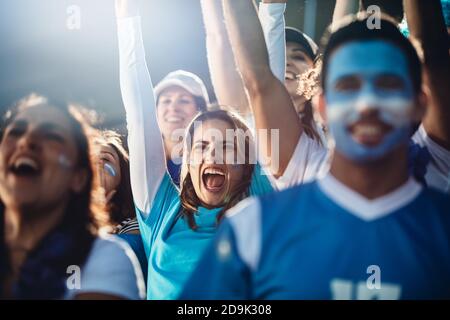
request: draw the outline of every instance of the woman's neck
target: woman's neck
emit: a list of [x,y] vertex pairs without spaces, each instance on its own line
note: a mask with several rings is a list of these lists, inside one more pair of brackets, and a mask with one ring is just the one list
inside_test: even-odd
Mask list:
[[174,155],[171,153],[177,150],[174,150],[180,142],[169,140],[171,139],[164,139],[164,145],[166,157],[166,160],[175,159],[178,157],[181,157],[181,154],[182,148],[180,148],[179,153]]
[[[29,210],[22,210],[15,208],[5,208],[5,238],[11,261],[11,265],[13,272],[17,271],[25,260],[27,256],[51,230],[55,228],[60,222],[63,216],[65,209],[65,204],[61,204],[50,209],[40,210],[40,212],[33,212]],[[44,210],[46,214],[42,214]]]

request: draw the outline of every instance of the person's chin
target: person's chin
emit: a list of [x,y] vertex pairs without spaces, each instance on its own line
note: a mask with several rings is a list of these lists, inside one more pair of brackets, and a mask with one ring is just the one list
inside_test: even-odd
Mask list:
[[204,196],[204,200],[202,201],[207,205],[205,206],[213,208],[220,207],[221,207],[223,203],[223,196],[220,194],[208,194]]
[[19,208],[22,212],[34,211],[33,208],[39,207],[39,197],[37,195],[31,194],[24,195],[23,193],[14,193],[11,197],[12,202],[16,208]]
[[177,121],[179,122],[166,122],[164,123],[164,127],[168,129],[167,130],[170,134],[173,130],[177,129],[181,129],[180,128],[184,129],[186,125],[185,122],[181,121]]

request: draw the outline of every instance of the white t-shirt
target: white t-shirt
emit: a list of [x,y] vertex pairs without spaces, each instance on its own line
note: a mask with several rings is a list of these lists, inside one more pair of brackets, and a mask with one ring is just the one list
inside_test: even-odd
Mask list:
[[[303,183],[309,182],[315,179],[324,177],[329,170],[330,159],[331,159],[330,153],[326,147],[322,146],[310,138],[306,134],[302,134],[292,157],[283,175],[274,181],[278,189],[281,190]],[[427,185],[445,193],[450,194],[450,151],[445,149],[430,139],[422,125],[421,125],[412,138],[415,143],[423,147],[427,147],[431,157],[431,159],[427,167],[427,171],[425,178]]]
[[428,164],[425,179],[429,187],[435,188],[450,195],[450,150],[447,150],[436,143],[428,136],[422,124],[412,138],[415,143],[422,147],[427,147],[431,157],[430,163]]
[[110,235],[102,235],[95,240],[85,264],[80,269],[80,276],[79,287],[77,288],[75,280],[70,278],[76,274],[73,269],[69,272],[67,281],[68,287],[66,294],[65,299],[74,299],[78,294],[85,293],[97,293],[115,296],[126,299],[135,300],[145,299],[145,284],[140,266],[138,260],[133,251],[126,242],[116,236]]
[[279,191],[303,183],[309,182],[327,173],[329,168],[329,153],[327,148],[321,145],[303,133],[300,137],[299,141],[286,169],[283,175],[277,179],[273,180]]

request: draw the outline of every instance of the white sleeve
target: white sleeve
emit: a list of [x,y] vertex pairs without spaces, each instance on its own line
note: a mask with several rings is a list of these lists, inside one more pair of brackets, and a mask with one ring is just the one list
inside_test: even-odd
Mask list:
[[128,142],[130,154],[130,175],[132,191],[135,204],[141,212],[148,215],[159,186],[166,171],[166,162],[162,139],[156,116],[156,104],[151,79],[146,64],[144,47],[142,38],[140,17],[117,18],[120,62],[120,85],[123,103],[125,108],[128,133]]
[[259,8],[259,17],[263,31],[269,56],[271,70],[276,77],[283,83],[285,78],[286,58],[285,24],[284,14],[286,6],[286,3],[262,3],[261,1]]
[[80,268],[81,276],[80,287],[68,291],[67,298],[70,299],[75,298],[78,294],[89,293],[104,294],[132,300],[138,300],[145,299],[146,294],[144,280],[141,268],[137,258],[131,248],[126,242],[115,236],[105,236],[95,239],[90,253],[85,264]]
[[329,156],[327,148],[324,147],[303,133],[300,138],[295,150],[283,175],[277,179],[273,180],[279,191],[293,186],[311,181],[326,174],[329,168]]
[[256,197],[250,197],[240,202],[234,207],[227,211],[226,216],[235,234],[237,247],[239,255],[241,258],[252,271],[256,271],[258,267],[262,252],[261,253],[262,243],[262,220],[261,205],[259,199]]
[[429,137],[422,124],[413,137],[413,141],[422,147],[426,147],[431,156],[431,160],[427,167],[427,171],[425,177],[428,186],[433,187],[450,195],[450,151],[444,148],[435,142]]

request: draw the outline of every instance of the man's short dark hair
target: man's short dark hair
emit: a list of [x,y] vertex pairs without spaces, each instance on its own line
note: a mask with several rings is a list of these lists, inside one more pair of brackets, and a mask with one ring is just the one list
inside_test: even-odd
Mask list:
[[369,29],[373,18],[365,14],[359,14],[354,16],[348,16],[338,23],[338,25],[333,27],[334,31],[330,28],[322,39],[323,53],[323,63],[321,80],[321,84],[324,91],[326,90],[326,80],[328,69],[329,61],[332,54],[336,49],[345,44],[350,42],[371,41],[380,40],[390,42],[398,47],[404,54],[407,60],[414,91],[417,95],[420,92],[422,84],[422,74],[421,63],[416,51],[411,43],[399,30],[389,17],[383,15],[380,21],[380,28]]

